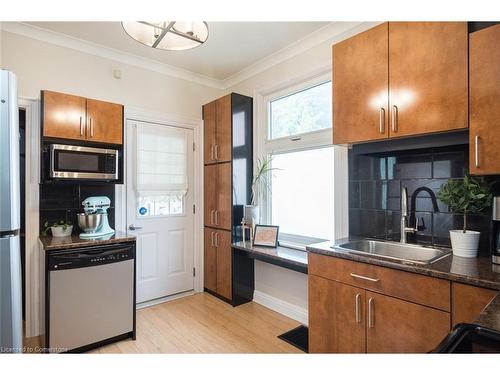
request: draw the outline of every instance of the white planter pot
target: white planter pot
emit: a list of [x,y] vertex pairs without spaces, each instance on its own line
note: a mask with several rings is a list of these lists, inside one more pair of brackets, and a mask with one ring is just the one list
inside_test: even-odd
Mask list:
[[477,256],[478,249],[480,236],[480,232],[467,230],[465,233],[461,230],[450,230],[450,235],[453,252],[453,255],[461,257],[469,258],[473,258]]
[[72,233],[73,227],[72,225],[67,226],[65,230],[63,226],[52,226],[51,228],[51,232],[53,237],[66,237],[71,235]]
[[257,224],[260,222],[260,208],[259,206],[251,205],[245,205],[244,208],[244,217],[245,223],[250,224],[252,223]]

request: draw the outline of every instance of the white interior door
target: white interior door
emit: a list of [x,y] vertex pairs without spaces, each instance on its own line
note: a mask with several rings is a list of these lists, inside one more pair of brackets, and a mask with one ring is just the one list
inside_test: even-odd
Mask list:
[[[137,266],[136,270],[137,288],[137,303],[149,301],[194,289],[194,215],[193,211],[194,197],[194,169],[193,130],[179,127],[127,120],[126,128],[127,134],[127,170],[126,179],[127,201],[127,231],[137,237]],[[138,176],[143,176],[144,168],[157,173],[152,179],[158,181],[157,175],[169,170],[174,174],[183,170],[186,182],[185,187],[179,187],[179,191],[142,191],[151,187]],[[145,134],[149,135],[151,142],[157,145],[155,151],[144,151],[137,148],[138,144],[144,144]],[[179,146],[178,139],[184,139],[185,155],[180,158],[176,150]],[[172,147],[170,135],[176,136],[177,144]],[[163,181],[169,181],[169,176],[165,175]],[[158,134],[158,138],[152,136]]]

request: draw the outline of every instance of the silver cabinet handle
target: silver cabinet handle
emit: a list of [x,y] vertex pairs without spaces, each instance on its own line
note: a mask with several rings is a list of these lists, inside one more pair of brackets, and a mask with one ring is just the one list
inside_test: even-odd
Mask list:
[[214,146],[216,145],[212,144],[211,147],[211,161],[214,161],[215,160],[214,151]]
[[379,117],[379,130],[381,134],[384,134],[385,132],[385,110],[384,108],[380,108]]
[[217,210],[215,210],[215,225],[219,225],[219,211]]
[[84,134],[83,123],[83,119],[81,115],[80,118],[80,136],[83,136]]
[[479,157],[479,137],[477,134],[475,137],[475,166],[476,168],[480,168]]
[[94,130],[92,122],[92,118],[90,116],[90,137],[92,138],[94,135]]
[[356,323],[360,323],[361,321],[361,315],[360,304],[361,294],[359,293],[357,293],[355,297],[355,319]]
[[214,244],[214,232],[211,232],[211,245],[212,247],[216,246]]
[[394,132],[398,132],[397,125],[398,107],[395,105],[393,105],[392,110],[392,129]]
[[351,277],[361,279],[366,281],[375,282],[379,282],[380,280],[381,279],[376,279],[360,275],[354,273],[350,273],[350,275]]
[[214,148],[215,150],[215,159],[216,161],[219,160],[219,145],[217,144],[216,143]]
[[130,224],[129,226],[129,230],[139,230],[143,228],[141,227],[137,227],[133,224]]
[[219,234],[217,231],[215,234],[215,247],[217,247],[218,249],[219,245]]
[[215,210],[211,210],[210,215],[210,224],[213,224],[211,225],[215,224]]
[[374,327],[373,306],[373,298],[370,298],[368,302],[368,326],[369,328],[373,328]]

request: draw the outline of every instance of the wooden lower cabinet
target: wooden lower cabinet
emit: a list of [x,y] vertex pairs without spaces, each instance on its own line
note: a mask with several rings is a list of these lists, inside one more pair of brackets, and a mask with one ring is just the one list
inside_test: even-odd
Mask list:
[[425,353],[435,348],[450,331],[450,314],[446,312],[371,292],[366,292],[367,309],[366,342],[366,353]]
[[232,260],[231,253],[231,231],[219,230],[206,227],[204,235],[204,287],[209,290],[229,300],[232,300],[232,268],[231,264]]
[[205,288],[215,292],[217,288],[217,255],[216,248],[214,245],[214,231],[210,228],[205,228],[204,235],[204,286]]
[[336,283],[337,306],[335,310],[336,320],[336,344],[338,353],[366,353],[366,336],[365,332],[366,328],[366,294],[365,290],[340,283]]
[[494,290],[457,283],[452,283],[452,326],[461,323],[472,323],[486,306],[495,296],[499,292]]
[[231,242],[231,231],[217,230],[216,235],[215,242],[217,250],[217,293],[227,299],[232,300],[232,268],[231,266],[232,260],[231,251],[232,253]]
[[308,280],[309,322],[309,353],[332,353],[337,352],[336,339],[335,308],[336,306],[336,292],[335,287],[337,283],[333,281],[314,275],[309,275]]

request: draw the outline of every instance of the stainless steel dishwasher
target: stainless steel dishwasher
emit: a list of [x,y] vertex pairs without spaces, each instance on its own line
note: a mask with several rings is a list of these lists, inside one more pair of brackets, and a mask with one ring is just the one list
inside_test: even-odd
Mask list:
[[135,244],[104,245],[50,252],[46,260],[47,264],[46,296],[45,300],[46,306],[46,346],[51,352],[83,351],[128,337],[135,339]]

